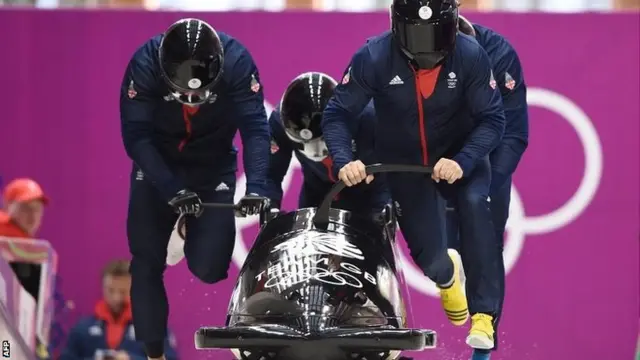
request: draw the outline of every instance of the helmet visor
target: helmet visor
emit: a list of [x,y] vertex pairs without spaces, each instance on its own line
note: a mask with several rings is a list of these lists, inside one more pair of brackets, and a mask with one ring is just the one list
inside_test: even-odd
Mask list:
[[446,26],[449,24],[416,24],[396,23],[396,35],[402,46],[405,50],[414,55],[422,54],[446,52],[450,51],[455,40],[456,26]]

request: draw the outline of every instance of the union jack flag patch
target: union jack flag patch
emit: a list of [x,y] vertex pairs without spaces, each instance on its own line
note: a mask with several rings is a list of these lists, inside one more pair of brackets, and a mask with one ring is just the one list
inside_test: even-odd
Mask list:
[[495,90],[497,85],[493,72],[494,71],[491,71],[490,76],[490,80],[489,84],[491,88]]
[[259,83],[254,74],[252,76],[250,89],[255,93],[259,92],[261,87],[260,83]]
[[127,95],[131,100],[137,96],[137,92],[134,87],[134,83],[132,79],[131,81],[128,88]]
[[507,72],[505,74],[505,87],[510,90],[512,90],[515,88],[516,82],[511,75]]
[[270,145],[270,150],[271,154],[274,154],[279,151],[279,147],[275,140],[271,140]]
[[348,84],[350,80],[350,76],[351,68],[349,68],[347,72],[344,76],[341,82],[343,85]]

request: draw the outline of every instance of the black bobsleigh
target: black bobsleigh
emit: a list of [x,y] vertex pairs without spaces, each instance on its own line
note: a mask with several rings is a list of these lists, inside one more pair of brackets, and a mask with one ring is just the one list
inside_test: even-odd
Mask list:
[[[405,304],[400,287],[404,283],[395,254],[395,217],[393,208],[387,208],[379,220],[342,210],[330,208],[332,200],[346,186],[342,183],[337,183],[319,208],[306,208],[290,212],[271,213],[265,216],[258,236],[241,270],[231,297],[225,327],[204,327],[195,332],[196,349],[230,349],[238,360],[400,360],[402,351],[417,351],[435,347],[436,335],[434,331],[407,328]],[[430,173],[430,168],[418,166],[377,164],[366,167],[368,173],[399,171]]]

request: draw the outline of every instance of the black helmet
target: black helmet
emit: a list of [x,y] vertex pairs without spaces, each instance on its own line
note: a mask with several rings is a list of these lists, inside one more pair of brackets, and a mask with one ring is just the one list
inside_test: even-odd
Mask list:
[[419,69],[432,69],[440,64],[454,47],[456,37],[458,21],[458,4],[456,0],[394,0],[391,9],[392,30],[395,38],[404,53],[415,62]]
[[170,27],[164,34],[159,49],[159,58],[163,77],[178,102],[190,105],[200,105],[213,95],[211,90],[221,78],[224,55],[220,38],[214,29],[204,21],[196,19],[181,19]]
[[317,72],[308,72],[300,75],[291,82],[285,91],[280,104],[280,113],[283,126],[288,137],[296,144],[297,149],[310,159],[317,161],[323,160],[328,154],[326,145],[322,139],[321,121],[324,109],[332,95],[337,84],[333,78],[323,73]]

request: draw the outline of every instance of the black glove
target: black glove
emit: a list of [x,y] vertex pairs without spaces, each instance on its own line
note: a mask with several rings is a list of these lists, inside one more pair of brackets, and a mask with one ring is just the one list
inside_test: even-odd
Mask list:
[[270,198],[269,203],[269,209],[278,209],[278,211],[281,207],[281,201],[275,200],[271,200]]
[[194,192],[185,189],[178,192],[176,196],[169,201],[169,205],[173,207],[178,214],[183,215],[193,215],[199,217],[202,213],[204,209],[201,201],[197,194]]
[[260,196],[256,194],[249,194],[241,198],[239,202],[237,208],[238,216],[256,215],[260,214],[264,210],[268,208],[270,202],[268,198]]
[[281,203],[280,201],[274,200],[269,199],[269,203],[267,208],[265,210],[267,211],[261,211],[260,214],[260,225],[264,224],[274,218],[278,215],[280,211]]

